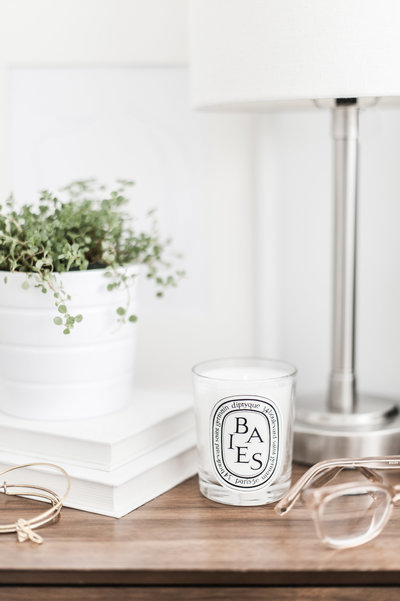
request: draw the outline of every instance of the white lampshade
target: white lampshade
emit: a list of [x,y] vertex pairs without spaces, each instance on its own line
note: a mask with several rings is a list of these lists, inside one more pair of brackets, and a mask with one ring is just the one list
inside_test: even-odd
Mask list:
[[266,109],[283,105],[306,106],[316,99],[385,97],[390,100],[400,96],[400,0],[191,0],[190,15],[190,55],[193,103],[196,107],[228,109]]

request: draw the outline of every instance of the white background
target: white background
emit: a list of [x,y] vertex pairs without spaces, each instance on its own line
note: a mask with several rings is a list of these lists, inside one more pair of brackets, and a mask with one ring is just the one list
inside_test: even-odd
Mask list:
[[[264,324],[259,345],[260,352],[266,352],[269,333],[275,332],[276,353],[292,360],[299,368],[299,393],[322,390],[326,387],[329,372],[333,209],[332,204],[332,151],[330,137],[330,115],[328,111],[316,110],[311,112],[284,113],[259,117],[258,134],[259,145],[258,164],[258,204],[260,210],[272,212],[275,218],[274,245],[271,256],[264,254],[265,261],[258,267],[265,280],[258,293],[267,308],[271,294],[274,320]],[[399,372],[400,362],[400,244],[399,233],[400,211],[400,110],[377,107],[360,113],[359,250],[358,254],[357,341],[356,355],[360,390],[399,397],[400,392]],[[268,220],[259,220],[258,236],[260,240],[270,232]],[[268,274],[273,279],[268,288]]]
[[[0,102],[0,161],[3,166],[2,194],[12,188],[25,201],[40,187],[58,186],[73,178],[95,176],[108,180],[120,176],[136,179],[135,202],[142,206],[159,205],[162,224],[184,253],[188,280],[165,301],[156,303],[143,291],[137,370],[140,384],[188,386],[191,363],[214,356],[259,354],[287,359],[299,366],[299,391],[306,392],[325,389],[329,370],[331,274],[331,158],[329,113],[321,110],[263,115],[203,115],[190,111],[187,70],[186,0],[79,0],[16,0],[4,1],[0,9],[0,80],[3,84]],[[400,331],[400,243],[398,233],[400,218],[400,110],[375,107],[361,114],[358,328],[357,358],[361,389],[399,397]]]
[[246,222],[251,218],[248,203],[246,164],[250,159],[242,156],[242,129],[247,138],[247,117],[206,116],[193,112],[190,107],[187,67],[137,67],[121,68],[13,68],[11,74],[11,156],[12,186],[17,202],[35,199],[42,188],[57,190],[72,179],[94,177],[110,185],[118,177],[135,180],[136,184],[132,192],[132,214],[143,216],[147,210],[157,207],[159,226],[165,237],[173,237],[175,249],[184,252],[180,266],[185,268],[187,276],[177,289],[168,291],[163,301],[154,297],[154,290],[147,281],[141,285],[139,306],[137,376],[138,382],[145,385],[188,385],[191,364],[213,355],[252,354],[253,315],[249,307],[253,294],[248,257],[252,247]]

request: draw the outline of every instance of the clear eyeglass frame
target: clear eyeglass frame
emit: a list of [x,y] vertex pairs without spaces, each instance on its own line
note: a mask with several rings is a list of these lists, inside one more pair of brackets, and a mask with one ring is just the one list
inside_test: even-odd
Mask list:
[[[400,501],[400,484],[396,485],[385,483],[382,476],[374,470],[400,470],[400,455],[395,456],[360,458],[347,458],[323,461],[316,464],[304,473],[275,507],[275,511],[281,516],[286,515],[299,499],[310,510],[315,523],[316,531],[322,542],[333,548],[339,549],[355,547],[370,541],[380,534],[389,520],[393,506]],[[355,469],[365,477],[365,482],[358,481],[326,486],[345,469]]]

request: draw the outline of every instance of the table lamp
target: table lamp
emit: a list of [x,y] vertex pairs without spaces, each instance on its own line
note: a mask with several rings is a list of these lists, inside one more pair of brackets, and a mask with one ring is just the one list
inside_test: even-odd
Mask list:
[[328,391],[318,397],[299,399],[296,412],[295,443],[295,459],[306,464],[333,457],[399,454],[400,450],[400,419],[397,403],[381,398],[360,395],[357,391],[355,369],[355,325],[358,131],[360,110],[376,103],[400,101],[400,2],[395,0],[222,0],[192,0],[190,8],[190,58],[192,97],[195,108],[214,110],[257,111],[295,107],[330,108],[332,112],[332,130],[334,149],[334,245],[332,347],[331,370]]

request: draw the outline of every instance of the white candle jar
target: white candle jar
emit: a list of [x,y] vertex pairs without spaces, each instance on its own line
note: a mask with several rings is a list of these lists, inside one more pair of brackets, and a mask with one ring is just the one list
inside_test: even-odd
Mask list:
[[290,487],[293,439],[294,404],[296,369],[285,362],[254,358],[234,358],[214,360],[201,363],[193,367],[200,490],[204,496],[214,501],[234,505],[259,505],[274,502],[282,498]]

